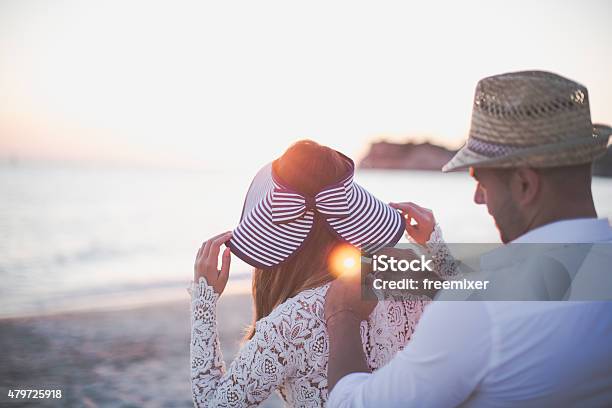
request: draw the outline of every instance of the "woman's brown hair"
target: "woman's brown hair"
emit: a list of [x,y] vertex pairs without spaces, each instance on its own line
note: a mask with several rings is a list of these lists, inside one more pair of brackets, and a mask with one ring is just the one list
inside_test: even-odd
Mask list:
[[[265,270],[255,269],[252,282],[252,289],[254,304],[254,322],[248,329],[245,338],[250,339],[254,334],[256,322],[270,314],[275,307],[304,290],[322,285],[334,279],[327,266],[328,255],[339,241],[320,218],[315,216],[315,222],[305,243],[294,256],[280,266]],[[305,140],[294,143],[273,165],[274,171],[282,181],[304,195],[313,197],[323,188],[340,180],[347,173],[348,167],[346,162],[336,151],[309,140]]]

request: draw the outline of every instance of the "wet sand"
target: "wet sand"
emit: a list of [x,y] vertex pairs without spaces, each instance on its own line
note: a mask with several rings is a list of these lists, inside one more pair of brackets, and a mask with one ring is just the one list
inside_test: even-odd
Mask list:
[[[189,339],[190,335],[189,300],[186,293],[184,300],[157,304],[122,310],[78,312],[47,316],[0,320],[0,405],[17,406],[106,407],[192,407],[189,373]],[[251,317],[251,297],[244,294],[223,294],[218,305],[219,332],[225,360],[228,365],[239,348],[243,331]],[[63,398],[59,400],[8,400],[7,393],[9,389],[61,389]],[[283,406],[274,394],[262,407]]]

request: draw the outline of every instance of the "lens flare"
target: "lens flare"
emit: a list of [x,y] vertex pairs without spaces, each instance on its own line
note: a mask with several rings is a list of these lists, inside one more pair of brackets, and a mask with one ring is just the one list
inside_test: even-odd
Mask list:
[[352,258],[346,258],[343,263],[345,268],[352,268],[355,264],[355,260]]
[[351,274],[360,273],[360,259],[361,255],[359,250],[353,246],[346,244],[340,244],[332,250],[328,260],[328,266],[331,273],[335,276],[339,276],[343,274]]

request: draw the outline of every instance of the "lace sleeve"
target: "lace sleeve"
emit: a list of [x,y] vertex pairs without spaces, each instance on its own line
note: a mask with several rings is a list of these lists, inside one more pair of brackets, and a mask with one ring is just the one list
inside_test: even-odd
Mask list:
[[[458,263],[452,255],[442,236],[442,231],[437,222],[429,239],[426,243],[425,248],[432,258],[435,273],[442,279],[447,279],[452,278],[458,275],[460,271]],[[406,233],[408,239],[411,243],[418,244],[407,234]]]
[[199,282],[192,285],[191,320],[192,328],[190,349],[192,393],[195,407],[213,406],[218,407],[247,407],[256,406],[267,398],[279,385],[283,383],[290,365],[286,363],[287,356],[291,354],[290,345],[282,337],[272,321],[263,319],[257,324],[255,335],[241,349],[227,371],[223,362],[216,324],[216,303],[218,296],[204,278],[200,278]]

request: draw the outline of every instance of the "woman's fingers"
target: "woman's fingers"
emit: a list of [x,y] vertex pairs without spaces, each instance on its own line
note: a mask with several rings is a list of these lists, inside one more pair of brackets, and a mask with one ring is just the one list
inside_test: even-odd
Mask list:
[[226,248],[223,252],[222,259],[222,264],[218,279],[220,292],[222,292],[226,285],[228,281],[231,261],[231,255],[230,248]]
[[413,234],[418,231],[418,224],[416,225],[411,225],[409,220],[407,220],[405,229],[409,234]]
[[221,245],[231,238],[231,232],[229,231],[225,233],[218,236],[213,240],[209,250],[208,258],[212,264],[216,267]]
[[[425,222],[429,222],[432,218],[432,211],[416,204],[411,202],[404,202],[400,203],[390,203],[390,206],[394,208],[399,209],[402,213],[408,217],[408,220],[413,219],[419,224]],[[407,225],[411,223],[409,221]]]
[[404,218],[405,218],[407,222],[406,223],[407,227],[410,224],[411,214],[410,215],[411,210],[409,205],[408,204],[410,203],[390,203],[389,205],[393,208],[399,210]]
[[412,209],[411,203],[403,202],[401,203],[391,203],[389,204],[391,207],[399,210],[406,215],[410,215],[409,214]]
[[419,213],[420,218],[429,222],[433,219],[433,212],[429,209],[414,204],[414,210],[418,215]]
[[229,232],[224,232],[213,237],[206,241],[204,249],[201,255],[202,257],[207,258],[209,255],[210,249],[212,245],[213,242],[220,237],[221,237],[228,233]]
[[419,207],[411,202],[404,202],[400,203],[391,203],[390,206],[397,209],[401,211],[408,221],[406,225],[410,224],[410,219],[414,219],[418,222],[422,215]]
[[408,211],[417,209],[421,207],[412,202],[401,202],[399,203],[390,203],[391,207],[399,209],[403,211]]
[[406,219],[405,228],[407,233],[417,242],[422,245],[424,245],[428,241],[435,226],[435,220],[433,212],[429,209],[420,206],[411,202],[403,202],[401,203],[390,203],[390,206],[399,210],[400,210]]
[[218,256],[221,244],[227,241],[231,236],[231,232],[228,231],[217,235],[204,242],[198,251],[194,265],[194,281],[201,277],[205,277],[209,283],[218,278],[219,272],[217,268],[218,264]]
[[418,219],[422,219],[426,217],[427,217],[428,211],[428,210],[414,203],[410,202],[406,203],[410,213],[412,213],[413,218],[416,218],[418,223]]
[[[390,203],[390,206],[393,208],[399,209],[406,220],[405,224],[405,228],[408,233],[411,234],[418,228],[418,223],[419,216],[414,209],[413,203],[406,202],[408,203]],[[416,220],[417,224],[413,225],[411,220]]]
[[197,254],[196,259],[200,257],[206,244],[206,242],[205,240],[199,248]]

